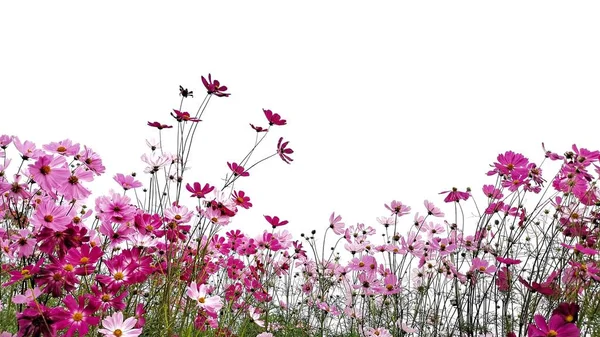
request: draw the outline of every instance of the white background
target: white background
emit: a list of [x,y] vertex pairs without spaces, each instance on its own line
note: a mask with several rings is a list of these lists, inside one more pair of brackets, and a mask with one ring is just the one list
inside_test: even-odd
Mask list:
[[543,157],[541,143],[561,154],[573,144],[599,150],[598,122],[600,78],[600,6],[597,2],[513,1],[494,2],[482,1],[344,1],[110,2],[4,2],[0,7],[0,132],[35,141],[39,145],[68,138],[89,146],[103,157],[107,172],[95,188],[96,194],[118,186],[111,179],[115,173],[143,172],[144,165],[139,159],[145,149],[145,138],[156,137],[156,130],[145,125],[149,120],[175,124],[168,112],[179,106],[178,85],[183,85],[196,93],[183,109],[193,112],[205,93],[199,76],[211,74],[229,88],[230,98],[213,98],[199,130],[192,167],[185,179],[221,186],[220,180],[228,171],[226,161],[239,161],[253,144],[255,134],[247,123],[266,126],[262,108],[271,109],[289,122],[287,126],[273,128],[261,153],[273,153],[280,135],[290,141],[294,162],[288,166],[277,157],[255,168],[235,186],[246,191],[256,207],[243,211],[231,226],[256,233],[269,228],[262,214],[277,215],[291,222],[286,228],[294,233],[326,229],[331,211],[342,214],[346,223],[376,225],[376,217],[390,214],[383,206],[396,198],[421,212],[424,198],[443,206],[440,191],[471,186],[478,197],[483,182],[494,183],[485,174],[498,153],[513,149],[539,163]]

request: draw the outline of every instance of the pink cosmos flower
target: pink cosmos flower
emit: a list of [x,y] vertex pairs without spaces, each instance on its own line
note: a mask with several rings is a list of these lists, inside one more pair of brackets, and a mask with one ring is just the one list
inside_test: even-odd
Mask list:
[[23,160],[36,159],[44,153],[41,149],[36,149],[36,145],[30,141],[21,142],[19,138],[15,136],[13,139],[13,143],[21,155]]
[[503,196],[502,192],[494,186],[492,185],[484,185],[482,189],[484,194],[489,198],[492,199],[501,199]]
[[48,144],[42,146],[46,151],[64,156],[76,156],[80,149],[80,145],[78,143],[74,144],[68,139],[58,142],[52,142]]
[[268,132],[268,129],[262,128],[264,127],[256,126],[250,123],[250,125],[252,128],[253,129],[258,133],[263,132]]
[[282,119],[280,115],[276,113],[274,115],[271,110],[269,110],[263,109],[265,115],[268,121],[270,126],[274,125],[283,126],[281,125],[286,125],[286,120]]
[[63,181],[61,186],[58,187],[58,191],[64,195],[67,200],[75,199],[76,200],[83,200],[87,198],[91,193],[89,190],[81,185],[81,181],[89,182],[93,180],[93,173],[89,170],[85,170],[82,166],[76,168],[72,174],[68,178]]
[[34,164],[29,165],[29,172],[33,178],[44,191],[54,198],[56,198],[55,189],[66,181],[70,175],[67,162],[64,157],[60,156],[56,157],[53,156],[41,155]]
[[212,81],[211,74],[209,73],[208,77],[208,81],[203,75],[201,78],[204,85],[207,90],[208,95],[209,94],[213,94],[218,97],[226,97],[230,96],[230,93],[226,93],[224,92],[228,90],[227,86],[226,86],[221,85],[219,81],[217,80]]
[[234,190],[232,199],[235,203],[237,205],[246,209],[248,209],[253,206],[252,205],[251,201],[250,203],[250,198],[244,193],[246,192],[239,190],[241,191],[235,191]]
[[260,320],[260,315],[261,313],[259,309],[252,306],[249,306],[248,310],[248,314],[249,314],[251,320],[258,325],[258,326],[263,327],[265,326],[265,322],[262,320]]
[[580,309],[579,305],[576,303],[570,303],[564,302],[559,304],[557,308],[553,310],[552,315],[559,315],[563,318],[565,323],[573,323],[577,321],[578,317],[578,313]]
[[439,194],[447,194],[445,193],[449,194],[445,197],[444,202],[448,203],[451,202],[458,202],[461,200],[466,200],[470,197],[470,193],[458,191],[458,190],[455,186],[451,189],[453,190],[440,192]]
[[38,288],[37,286],[32,289],[27,289],[24,294],[20,294],[16,295],[12,298],[12,302],[16,304],[27,304],[33,301],[42,294],[42,292],[39,287]]
[[498,161],[492,165],[496,168],[486,174],[490,175],[499,174],[503,175],[507,175],[511,173],[516,168],[520,168],[524,167],[528,164],[529,160],[521,154],[508,151],[503,154],[499,154],[497,158]]
[[411,207],[405,205],[401,202],[394,200],[393,200],[389,206],[385,203],[385,207],[392,212],[392,215],[402,216],[410,213]]
[[504,292],[508,292],[510,289],[510,287],[512,275],[508,268],[508,267],[505,266],[498,270],[497,276],[495,282],[497,286],[499,291]]
[[425,200],[424,203],[429,215],[433,215],[435,217],[444,217],[445,214],[437,207],[431,202],[427,200]]
[[167,128],[171,128],[174,126],[163,124],[161,123],[156,121],[154,122],[149,122],[148,120],[147,124],[148,126],[157,128],[157,129],[161,130]]
[[234,162],[232,163],[227,162],[227,164],[231,171],[233,172],[234,176],[241,176],[246,177],[244,176],[249,176],[249,173],[244,170],[244,167],[241,166]]
[[514,259],[505,257],[497,256],[496,259],[498,262],[503,263],[507,265],[511,265],[520,264],[522,261],[518,259]]
[[28,187],[26,183],[21,183],[20,181],[22,177],[21,175],[14,175],[14,182],[10,183],[4,180],[0,180],[0,194],[8,193],[8,197],[16,201],[20,199],[28,199],[31,195],[29,191]]
[[138,328],[134,328],[137,321],[135,318],[131,317],[123,321],[123,315],[121,311],[117,311],[111,316],[109,316],[102,321],[103,328],[98,330],[98,332],[103,334],[106,337],[138,337],[142,333],[142,329]]
[[134,189],[142,186],[142,183],[136,180],[135,179],[132,175],[124,175],[120,173],[118,173],[112,178],[126,191],[130,189]]
[[1,135],[0,136],[0,148],[4,149],[5,150],[9,146],[13,139],[13,137],[5,134]]
[[193,122],[200,122],[201,120],[197,118],[191,116],[189,112],[183,112],[174,109],[174,115],[172,112],[171,115],[179,122],[188,122],[186,121]]
[[24,257],[28,257],[32,255],[37,241],[30,237],[31,231],[26,228],[24,229],[20,229],[18,233],[12,236],[12,239],[16,241],[11,245],[16,254],[18,258]]
[[211,186],[207,183],[202,188],[202,184],[198,182],[194,182],[192,187],[189,183],[185,186],[187,190],[192,193],[191,197],[202,198],[203,198],[209,193],[213,191],[215,187]]
[[473,258],[472,260],[472,264],[470,270],[472,271],[476,271],[490,275],[492,275],[496,272],[497,268],[495,265],[491,265],[490,266],[489,261],[478,258]]
[[280,137],[277,147],[277,152],[282,160],[287,163],[290,164],[293,159],[288,155],[294,153],[293,149],[287,148],[289,141],[283,142],[282,144],[283,138],[284,137]]
[[273,228],[279,227],[288,224],[288,220],[280,221],[280,218],[277,216],[272,217],[270,216],[264,215],[265,219],[270,223]]
[[69,209],[68,206],[56,205],[51,199],[46,199],[41,201],[41,202],[36,209],[31,220],[36,232],[43,228],[48,228],[57,231],[62,231],[66,229],[68,224],[72,222],[72,214],[70,217],[68,213]]
[[[78,336],[85,336],[89,330],[89,326],[95,326],[100,322],[100,318],[93,315],[100,305],[100,301],[90,296],[79,296],[77,302],[72,295],[68,295],[64,300],[68,315],[62,320],[56,322],[56,329],[59,330],[69,327],[63,336],[69,337],[74,335],[77,330]],[[86,305],[86,297],[88,301]]]
[[105,168],[102,163],[100,156],[91,149],[84,145],[84,150],[75,157],[80,161],[97,175],[103,174],[105,172]]
[[341,222],[342,218],[340,215],[336,216],[335,217],[335,213],[332,213],[329,218],[330,226],[329,226],[333,231],[335,234],[340,235],[344,234],[345,230],[345,223]]
[[209,312],[216,313],[222,308],[223,304],[221,298],[218,296],[208,296],[208,288],[205,284],[197,285],[195,281],[192,281],[190,285],[186,289],[186,294],[197,303],[197,306]]
[[553,315],[547,323],[546,320],[542,315],[535,315],[534,320],[535,324],[531,323],[528,327],[528,337],[546,337],[550,336],[555,337],[580,337],[580,331],[576,324],[570,323],[565,324],[563,317],[559,315]]
[[17,313],[18,330],[17,337],[36,336],[46,337],[57,336],[56,331],[56,322],[63,319],[68,314],[59,308],[49,308],[40,303],[36,303],[32,306],[28,306],[23,312]]

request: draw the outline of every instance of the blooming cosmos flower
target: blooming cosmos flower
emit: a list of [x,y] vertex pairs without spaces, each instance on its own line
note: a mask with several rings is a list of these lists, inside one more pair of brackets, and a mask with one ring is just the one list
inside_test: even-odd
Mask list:
[[333,212],[330,216],[329,220],[330,224],[330,228],[332,229],[335,234],[340,235],[344,234],[345,230],[345,223],[341,222],[342,218],[340,215],[335,216],[335,212]]
[[201,120],[197,118],[191,116],[189,112],[183,112],[173,109],[175,110],[173,110],[175,114],[171,113],[171,115],[179,122],[183,122],[181,121],[187,122],[185,121],[196,122],[200,122]]
[[234,162],[232,163],[227,162],[227,164],[231,171],[233,172],[234,176],[241,176],[246,177],[244,176],[249,176],[249,173],[244,170],[244,167],[241,166]]
[[70,176],[70,172],[68,168],[68,165],[64,157],[60,156],[55,157],[53,156],[41,155],[34,164],[29,165],[29,173],[42,189],[54,198],[56,197],[54,190],[66,180]]
[[215,186],[210,186],[208,183],[204,184],[204,187],[202,187],[202,184],[198,182],[194,182],[193,185],[187,184],[186,187],[187,190],[192,193],[191,197],[203,198],[209,193],[214,190]]
[[112,178],[125,190],[127,190],[137,188],[142,186],[142,183],[136,180],[135,179],[132,175],[124,175],[120,173],[118,173]]
[[528,327],[528,337],[546,337],[550,336],[555,337],[580,337],[580,331],[576,324],[570,323],[565,323],[563,317],[560,315],[553,315],[547,323],[546,320],[542,315],[535,315],[534,320],[535,324],[531,323]]
[[276,216],[272,217],[270,216],[264,215],[265,218],[272,226],[274,228],[286,225],[288,222],[287,220],[281,221],[280,222],[280,218]]
[[218,97],[226,97],[230,96],[230,93],[226,93],[224,92],[228,89],[226,86],[222,86],[218,80],[212,80],[211,75],[209,72],[208,79],[208,81],[203,75],[201,78],[204,85],[207,90],[208,95],[209,94],[213,94]]
[[190,285],[187,288],[186,294],[191,298],[197,302],[197,306],[209,312],[216,313],[222,308],[223,304],[221,298],[218,296],[208,296],[208,288],[205,284],[197,285],[195,281],[192,281]]
[[113,315],[106,318],[102,321],[103,328],[98,330],[98,332],[104,334],[105,337],[137,337],[142,333],[142,329],[138,328],[134,328],[137,321],[135,318],[131,317],[123,321],[123,315],[121,311],[117,311]]
[[466,200],[470,197],[470,193],[458,191],[458,190],[455,186],[451,189],[453,190],[440,192],[439,194],[444,194],[448,193],[448,194],[444,200],[444,202],[448,203],[451,202],[458,202],[461,200]]
[[148,121],[147,125],[151,127],[154,127],[160,130],[167,128],[171,128],[174,126],[163,124],[161,123],[156,121],[154,122],[150,122]]
[[269,123],[269,125],[280,125],[278,126],[286,125],[286,120],[282,119],[280,115],[276,113],[272,113],[272,111],[271,110],[263,109],[265,115]]

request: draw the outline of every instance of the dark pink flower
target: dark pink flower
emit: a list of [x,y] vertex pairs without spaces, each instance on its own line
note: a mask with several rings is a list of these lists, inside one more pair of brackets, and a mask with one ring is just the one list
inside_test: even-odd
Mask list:
[[246,177],[244,176],[249,176],[249,173],[244,170],[244,167],[241,166],[234,162],[235,163],[231,163],[227,162],[227,164],[228,166],[235,176],[241,176]]
[[256,126],[250,123],[250,125],[255,131],[259,133],[262,132],[267,132],[268,130],[269,129],[265,129],[259,126]]
[[203,75],[201,78],[204,85],[207,90],[208,95],[209,94],[214,94],[215,96],[222,97],[226,97],[230,96],[230,93],[226,93],[224,92],[228,90],[227,86],[225,86],[221,85],[219,81],[217,80],[212,81],[211,74],[208,75],[208,81]]
[[209,184],[205,184],[202,188],[202,184],[198,182],[194,182],[192,187],[189,183],[185,186],[187,190],[192,193],[191,197],[204,198],[206,195],[214,190],[214,186],[210,186]]
[[172,128],[172,126],[170,125],[163,124],[157,121],[153,122],[148,122],[148,126],[157,128],[157,129],[161,130],[167,128]]
[[521,260],[504,257],[498,256],[497,255],[496,259],[498,262],[503,263],[507,265],[512,265],[519,264],[522,262]]
[[277,152],[282,160],[287,163],[290,164],[290,162],[294,160],[290,157],[288,155],[293,153],[295,151],[291,150],[293,149],[287,148],[289,141],[282,143],[283,137],[281,137],[278,142],[277,148]]
[[280,221],[280,218],[276,216],[272,217],[270,216],[264,215],[265,219],[271,224],[273,228],[279,227],[288,224],[288,220]]
[[570,303],[562,302],[557,308],[553,310],[552,315],[559,315],[563,318],[565,323],[573,323],[577,321],[578,317],[578,313],[580,308],[577,303]]
[[563,317],[559,315],[553,315],[547,323],[546,320],[542,315],[535,315],[534,320],[535,324],[531,323],[528,327],[528,337],[580,337],[580,330],[575,324],[571,323],[565,324]]
[[[89,330],[89,326],[95,326],[100,322],[100,318],[93,315],[100,306],[100,301],[94,297],[88,296],[79,296],[77,302],[71,294],[64,298],[64,303],[66,307],[66,313],[69,315],[56,322],[56,329],[59,330],[69,327],[64,335],[66,337],[73,336],[77,330],[78,336],[85,336]],[[86,305],[86,298],[88,302]]]
[[253,206],[252,205],[251,201],[250,203],[250,198],[246,195],[244,191],[234,191],[233,194],[233,198],[232,198],[236,205],[240,206],[246,209],[248,209]]
[[268,121],[270,126],[274,125],[278,125],[281,126],[286,125],[286,120],[282,119],[280,115],[276,113],[274,113],[270,110],[263,109],[265,115]]
[[201,120],[197,118],[193,117],[188,113],[190,112],[183,112],[173,109],[175,110],[173,110],[175,114],[171,113],[171,117],[172,116],[179,122],[187,122],[185,121],[194,122],[200,122]]

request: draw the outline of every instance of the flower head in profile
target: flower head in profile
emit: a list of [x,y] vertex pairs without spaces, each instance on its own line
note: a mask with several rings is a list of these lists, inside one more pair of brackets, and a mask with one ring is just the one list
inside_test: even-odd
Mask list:
[[453,187],[452,190],[440,192],[439,194],[447,194],[445,193],[449,194],[445,197],[444,202],[448,203],[451,202],[458,202],[461,200],[466,200],[470,197],[470,193],[468,192],[464,192],[460,191],[455,187]]
[[215,96],[222,97],[226,97],[230,96],[230,93],[226,93],[224,92],[228,90],[227,86],[225,86],[221,85],[219,81],[217,80],[212,81],[211,74],[208,75],[208,81],[203,75],[201,78],[204,85],[207,90],[208,95],[209,94],[214,94]]
[[277,152],[282,160],[287,163],[290,164],[291,160],[292,162],[294,160],[288,155],[293,153],[295,151],[291,150],[293,149],[287,148],[289,141],[287,141],[282,143],[283,139],[283,137],[281,137],[278,142],[277,151]]
[[239,165],[236,163],[235,162],[231,163],[227,162],[227,164],[228,166],[235,176],[243,176],[241,177],[249,176],[249,172],[245,171],[244,167]]
[[134,328],[137,321],[135,318],[131,317],[124,320],[123,313],[119,311],[110,316],[109,316],[102,321],[103,328],[98,330],[98,332],[103,334],[106,337],[137,337],[142,333],[142,329],[138,328]]
[[275,125],[281,126],[286,125],[287,121],[283,119],[282,120],[280,115],[276,113],[271,112],[273,111],[267,109],[263,109],[265,115],[268,121],[270,126]]
[[288,221],[286,220],[280,221],[280,218],[277,216],[272,217],[267,215],[264,215],[265,219],[270,223],[273,228],[279,227],[288,224]]
[[148,126],[153,127],[154,127],[160,130],[168,128],[172,128],[172,126],[170,125],[163,124],[157,121],[153,122],[149,122],[148,120]]
[[200,122],[201,120],[197,118],[191,116],[189,112],[183,112],[174,109],[173,112],[175,113],[171,113],[171,116],[175,118],[178,122],[188,122],[186,121],[193,122]]
[[205,198],[206,195],[214,190],[214,186],[210,186],[207,182],[202,188],[202,184],[198,182],[194,182],[193,185],[189,184],[190,183],[186,184],[186,189],[190,192],[192,193],[191,197],[201,198]]
[[112,178],[125,190],[134,189],[142,186],[141,182],[135,180],[134,176],[130,175],[124,175],[120,173],[118,173]]

